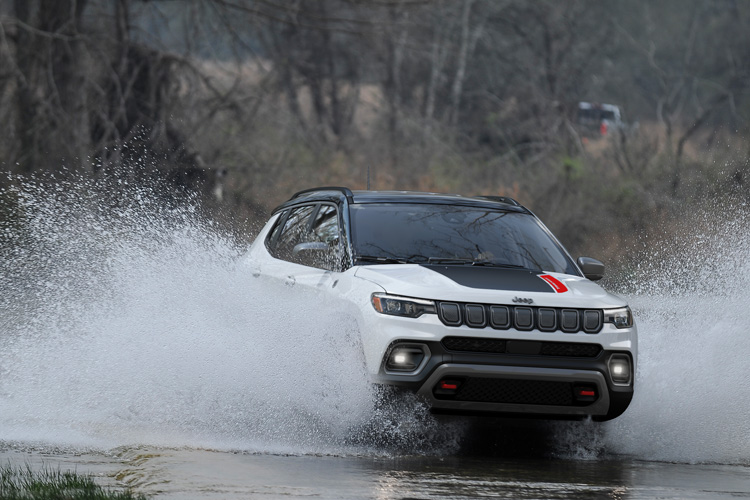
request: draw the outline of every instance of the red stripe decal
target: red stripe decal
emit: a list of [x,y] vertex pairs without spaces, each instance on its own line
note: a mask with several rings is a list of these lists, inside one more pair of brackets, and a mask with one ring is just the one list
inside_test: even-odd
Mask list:
[[563,293],[568,291],[568,288],[559,280],[552,276],[548,275],[540,275],[539,277],[545,281],[553,288],[556,293]]

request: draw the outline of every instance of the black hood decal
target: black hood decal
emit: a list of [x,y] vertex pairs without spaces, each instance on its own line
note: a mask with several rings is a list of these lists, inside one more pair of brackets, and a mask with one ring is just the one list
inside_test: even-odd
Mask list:
[[472,288],[510,291],[527,292],[537,292],[554,293],[554,289],[545,281],[540,278],[540,274],[529,270],[493,267],[462,265],[455,266],[447,265],[423,265],[421,266],[441,274],[461,285]]

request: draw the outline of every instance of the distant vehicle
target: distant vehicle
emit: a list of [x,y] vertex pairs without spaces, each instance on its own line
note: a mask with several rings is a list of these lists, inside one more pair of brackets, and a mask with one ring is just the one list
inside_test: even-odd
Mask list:
[[[396,386],[417,393],[435,413],[534,416],[556,419],[585,418],[608,420],[621,415],[633,398],[638,333],[628,303],[593,283],[604,274],[604,264],[586,256],[575,261],[533,213],[511,198],[386,191],[352,191],[343,187],[327,187],[301,191],[277,208],[249,250],[247,261],[255,276],[315,290],[337,303],[339,314],[353,318],[358,323],[366,369],[374,383]],[[319,351],[309,353],[323,363],[332,362],[322,344]]]
[[626,125],[623,120],[621,108],[617,105],[609,104],[585,102],[579,102],[577,116],[577,124],[586,132],[590,134],[598,134],[605,137],[609,132],[625,129]]

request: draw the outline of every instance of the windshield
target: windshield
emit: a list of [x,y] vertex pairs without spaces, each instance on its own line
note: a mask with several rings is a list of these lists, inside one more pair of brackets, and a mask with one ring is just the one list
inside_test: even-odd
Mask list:
[[350,206],[353,252],[358,263],[404,263],[478,265],[525,268],[537,271],[578,274],[574,265],[564,251],[537,220],[530,214],[448,205],[411,204],[356,204]]

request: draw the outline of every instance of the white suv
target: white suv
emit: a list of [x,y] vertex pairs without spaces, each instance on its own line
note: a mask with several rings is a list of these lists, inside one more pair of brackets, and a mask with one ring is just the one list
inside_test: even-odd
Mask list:
[[248,259],[256,274],[282,280],[290,285],[314,288],[338,301],[343,315],[353,316],[358,324],[367,372],[375,383],[399,386],[417,393],[437,413],[530,416],[608,420],[623,414],[633,397],[638,333],[628,304],[592,282],[601,278],[605,267],[593,258],[580,257],[576,263],[534,214],[508,197],[469,197],[428,193],[356,191],[338,187],[325,187],[302,191],[276,209],[250,249]]

